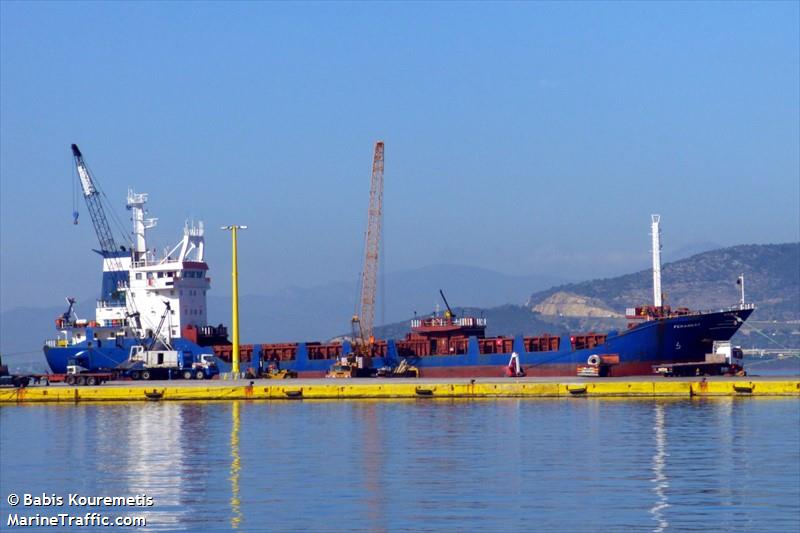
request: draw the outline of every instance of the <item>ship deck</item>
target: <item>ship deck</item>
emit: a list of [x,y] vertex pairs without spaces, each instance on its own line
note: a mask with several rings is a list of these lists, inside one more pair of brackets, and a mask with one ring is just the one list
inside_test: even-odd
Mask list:
[[246,380],[217,379],[209,381],[126,381],[108,382],[99,386],[35,385],[20,389],[0,388],[0,404],[9,404],[50,402],[65,403],[118,401],[155,401],[302,400],[409,399],[486,398],[645,398],[668,397],[674,398],[787,396],[800,398],[800,376],[675,378],[641,376],[618,378],[584,378],[574,377],[533,378],[421,379],[405,378],[299,379],[277,380],[264,379]]

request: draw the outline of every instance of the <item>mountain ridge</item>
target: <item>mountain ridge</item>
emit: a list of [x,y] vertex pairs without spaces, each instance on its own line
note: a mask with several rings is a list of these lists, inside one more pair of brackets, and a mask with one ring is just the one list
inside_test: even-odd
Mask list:
[[[734,338],[735,342],[748,346],[793,348],[800,345],[800,243],[738,245],[700,253],[662,265],[662,288],[666,294],[665,304],[701,310],[725,308],[738,304],[740,295],[736,280],[740,273],[745,273],[745,295],[747,302],[756,304],[756,310]],[[627,324],[624,314],[627,308],[652,304],[652,269],[618,276],[558,285],[531,294],[524,306],[507,305],[493,308],[472,308],[464,311],[487,317],[487,336],[504,335],[602,331],[625,328]],[[378,337],[401,337],[409,331],[409,320],[375,329]]]
[[[739,292],[736,281],[740,273],[744,273],[746,300],[757,303],[762,318],[773,320],[788,320],[799,317],[800,311],[800,243],[782,243],[778,244],[754,244],[738,245],[700,253],[662,265],[662,290],[665,294],[665,303],[674,307],[688,307],[694,309],[708,309],[725,307],[739,303]],[[532,293],[525,306],[532,308],[558,292],[569,292],[604,302],[610,308],[623,314],[626,308],[652,303],[652,271],[648,269],[616,277],[563,284]]]

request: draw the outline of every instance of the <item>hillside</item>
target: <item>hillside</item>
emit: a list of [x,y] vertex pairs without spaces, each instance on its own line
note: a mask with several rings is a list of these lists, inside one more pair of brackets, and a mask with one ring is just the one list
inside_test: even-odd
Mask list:
[[[742,245],[701,253],[688,258],[665,264],[662,268],[662,285],[666,303],[674,307],[688,307],[694,309],[716,309],[736,304],[740,298],[736,281],[739,274],[744,273],[746,297],[747,301],[756,303],[758,320],[797,320],[800,316],[800,243],[770,245]],[[652,271],[644,270],[639,272],[618,277],[561,285],[533,293],[527,303],[527,307],[539,310],[556,295],[569,294],[592,301],[595,306],[603,307],[624,315],[626,307],[650,303],[652,299]]]
[[[735,338],[735,342],[747,347],[771,348],[800,346],[800,243],[770,245],[742,245],[702,253],[663,265],[662,286],[666,295],[666,302],[674,307],[686,306],[695,309],[716,309],[738,304],[739,294],[736,280],[739,274],[745,273],[746,300],[757,305],[756,311]],[[652,302],[652,271],[646,270],[635,273],[611,278],[559,285],[533,293],[525,306],[504,305],[499,307],[465,310],[472,314],[486,316],[488,320],[487,335],[536,334],[618,329],[626,327],[625,308]],[[409,322],[405,321],[378,328],[378,336],[397,338],[409,332]]]

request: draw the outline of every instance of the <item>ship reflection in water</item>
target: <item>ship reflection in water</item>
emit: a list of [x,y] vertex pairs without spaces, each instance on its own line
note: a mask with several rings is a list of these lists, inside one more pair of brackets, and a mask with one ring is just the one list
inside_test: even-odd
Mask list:
[[660,533],[666,530],[669,524],[665,519],[665,514],[663,511],[670,505],[667,501],[667,491],[669,484],[667,477],[665,473],[666,469],[667,448],[665,427],[664,410],[664,404],[657,403],[654,407],[655,423],[653,427],[655,442],[655,450],[652,463],[654,490],[657,497],[655,504],[651,510],[654,520],[658,523],[653,532]]
[[88,453],[92,442],[84,443],[84,465],[90,466],[92,458],[96,458],[98,470],[104,474],[96,482],[100,494],[125,496],[145,494],[153,499],[154,506],[133,509],[135,515],[147,518],[148,529],[187,529],[190,520],[186,497],[190,478],[185,475],[198,466],[186,458],[194,452],[193,435],[205,425],[205,413],[199,405],[172,403],[156,404],[146,403],[135,405],[115,405],[105,409],[90,409],[85,413],[88,420],[96,418],[96,452]]
[[[313,402],[309,401],[0,406],[0,488],[2,492],[126,496],[146,494],[154,499],[153,507],[103,510],[109,514],[146,516],[146,530],[340,531],[453,530],[488,531],[588,531],[751,530],[798,531],[800,523],[796,505],[800,495],[800,403],[796,399],[700,400],[462,400]],[[3,497],[1,511],[5,520],[10,510]]]

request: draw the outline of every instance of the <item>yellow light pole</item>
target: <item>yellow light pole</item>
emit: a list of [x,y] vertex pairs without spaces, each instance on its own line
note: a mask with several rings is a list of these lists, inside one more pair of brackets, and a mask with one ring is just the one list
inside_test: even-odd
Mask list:
[[239,366],[239,328],[238,305],[238,263],[237,240],[237,231],[247,229],[246,225],[230,225],[228,226],[222,226],[221,229],[231,231],[232,239],[232,338],[233,347],[232,360],[232,378],[237,379],[240,373]]

